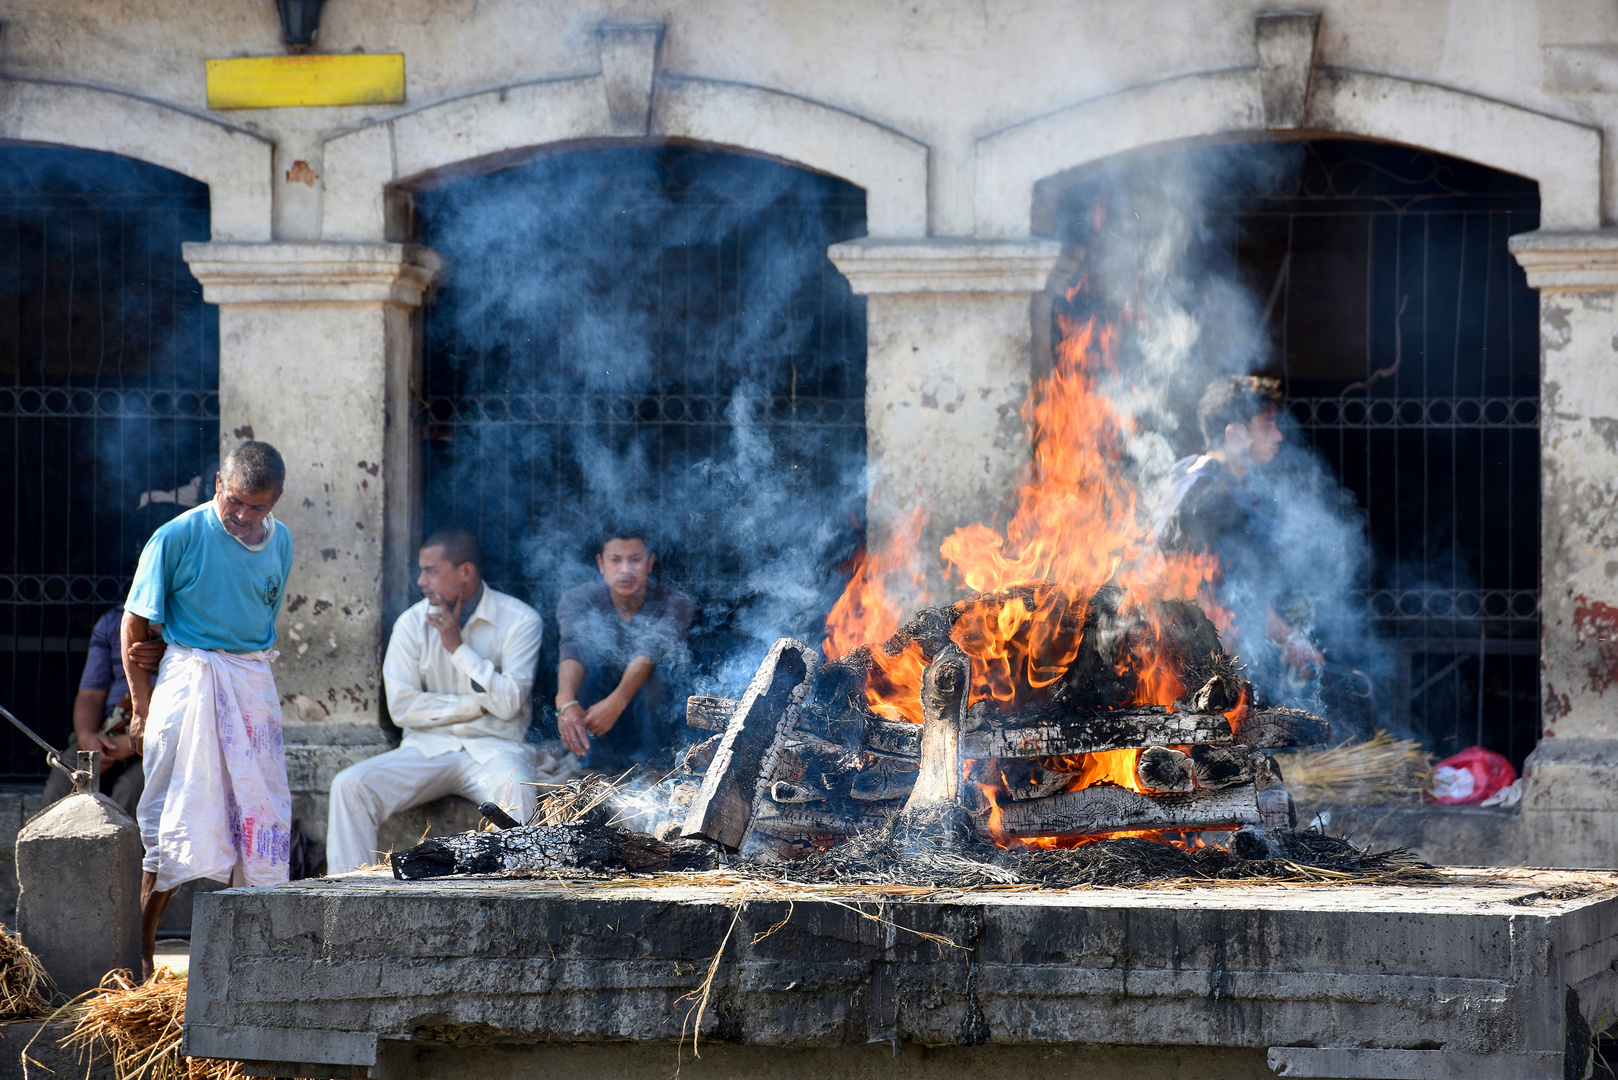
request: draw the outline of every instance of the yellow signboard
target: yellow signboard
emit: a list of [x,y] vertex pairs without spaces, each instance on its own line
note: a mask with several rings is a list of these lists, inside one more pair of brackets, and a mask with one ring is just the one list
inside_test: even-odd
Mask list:
[[208,108],[213,109],[238,109],[403,103],[405,92],[405,70],[403,54],[315,54],[206,60]]

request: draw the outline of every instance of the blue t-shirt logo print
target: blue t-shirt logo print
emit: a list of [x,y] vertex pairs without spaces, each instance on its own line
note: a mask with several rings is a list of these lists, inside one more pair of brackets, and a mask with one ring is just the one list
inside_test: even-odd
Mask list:
[[278,577],[272,574],[266,577],[263,596],[266,606],[273,606],[280,591],[280,582]]

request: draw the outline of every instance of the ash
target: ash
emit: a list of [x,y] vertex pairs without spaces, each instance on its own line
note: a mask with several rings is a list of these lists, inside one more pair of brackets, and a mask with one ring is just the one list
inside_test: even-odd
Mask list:
[[732,872],[775,881],[955,888],[1022,885],[1049,888],[1144,886],[1171,882],[1340,880],[1349,883],[1413,883],[1429,877],[1434,868],[1402,849],[1372,852],[1343,839],[1312,832],[1272,832],[1261,836],[1247,829],[1233,837],[1229,847],[1211,844],[1190,849],[1144,837],[1116,837],[1073,848],[997,847],[971,837],[961,837],[948,847],[912,840],[892,828],[860,835],[795,864],[732,862]]

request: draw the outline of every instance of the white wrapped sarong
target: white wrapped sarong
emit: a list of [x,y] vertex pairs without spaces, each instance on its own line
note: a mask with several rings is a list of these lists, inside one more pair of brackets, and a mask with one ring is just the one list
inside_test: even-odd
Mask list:
[[280,705],[269,663],[278,654],[264,651],[241,655],[169,645],[154,686],[144,739],[145,787],[137,814],[145,848],[144,870],[157,874],[155,888],[163,892],[192,879],[204,878],[256,886],[288,881],[291,811],[282,735]]

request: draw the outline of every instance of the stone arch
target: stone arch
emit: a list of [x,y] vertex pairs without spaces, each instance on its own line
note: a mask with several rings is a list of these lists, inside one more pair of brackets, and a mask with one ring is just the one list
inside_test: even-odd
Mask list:
[[0,140],[45,144],[111,153],[160,166],[209,185],[211,232],[215,241],[267,241],[271,239],[272,144],[257,135],[184,110],[132,95],[83,85],[0,76]]
[[[1408,144],[1531,178],[1540,184],[1543,229],[1596,228],[1600,223],[1601,131],[1459,90],[1389,76],[1324,67],[1315,72],[1302,127],[1281,132],[1282,136],[1346,135]],[[1149,146],[1186,140],[1267,135],[1258,67],[1185,75],[1104,95],[984,136],[976,144],[974,209],[979,236],[1026,237],[1034,228],[1036,187],[1042,180]]]
[[[397,185],[452,170],[497,168],[544,146],[623,139],[626,132],[614,122],[603,75],[513,85],[434,104],[332,138],[325,143],[323,237],[328,240],[382,240],[388,233],[388,191]],[[630,137],[690,140],[761,155],[844,179],[866,190],[868,226],[872,236],[918,236],[926,232],[927,149],[913,138],[851,113],[786,93],[741,84],[662,75],[656,82],[647,130]]]

